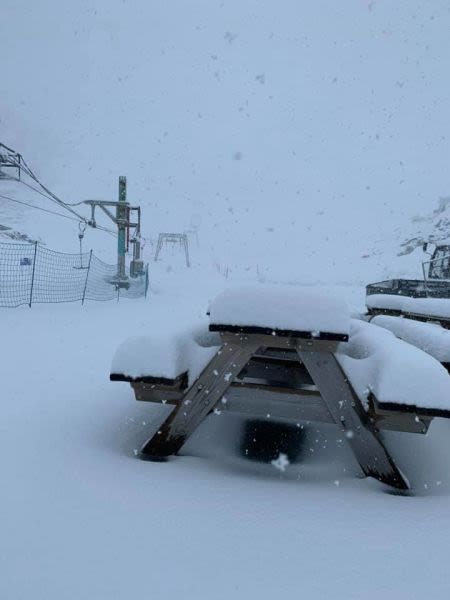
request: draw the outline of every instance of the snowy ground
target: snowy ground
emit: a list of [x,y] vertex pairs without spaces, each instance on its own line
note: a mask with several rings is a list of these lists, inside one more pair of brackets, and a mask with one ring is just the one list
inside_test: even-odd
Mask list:
[[[271,466],[247,462],[235,452],[240,422],[224,415],[212,416],[178,458],[166,464],[144,463],[135,458],[134,451],[158,423],[158,407],[136,403],[128,385],[108,382],[110,360],[116,346],[130,331],[150,331],[204,318],[206,302],[224,283],[209,277],[207,287],[194,290],[186,277],[162,274],[148,299],[85,305],[49,305],[0,311],[0,325],[4,342],[1,365],[2,411],[0,443],[2,482],[0,513],[2,517],[0,598],[15,600],[33,598],[37,600],[122,599],[145,597],[212,599],[293,597],[322,598],[448,598],[450,581],[443,559],[448,554],[450,526],[449,424],[436,420],[427,437],[413,436],[394,440],[418,494],[413,498],[390,495],[374,481],[356,479],[357,469],[349,453],[332,430],[310,431],[309,449],[305,462],[280,471]],[[363,303],[362,289],[341,287],[331,288],[330,293],[347,298],[356,309]]]

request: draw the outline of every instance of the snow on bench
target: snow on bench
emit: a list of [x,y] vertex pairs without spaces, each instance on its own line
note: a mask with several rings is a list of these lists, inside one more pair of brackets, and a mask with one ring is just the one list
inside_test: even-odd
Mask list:
[[220,294],[210,305],[210,331],[243,331],[284,335],[291,335],[295,337],[308,337],[346,340],[349,332],[350,318],[349,310],[345,302],[307,287],[284,285],[256,285],[231,288]]
[[349,344],[341,344],[336,357],[364,405],[368,407],[368,398],[371,391],[380,405],[393,408],[401,406],[421,408],[424,412],[437,410],[450,411],[450,376],[444,367],[435,359],[421,350],[397,338],[390,331],[359,320],[352,320]]
[[374,294],[366,297],[366,302],[367,308],[372,309],[391,310],[413,315],[422,315],[432,317],[446,319],[450,319],[450,300],[441,298],[415,298],[407,296],[403,296],[386,294]]
[[438,324],[429,323],[425,323],[402,317],[396,317],[384,315],[379,315],[371,319],[371,323],[391,331],[395,336],[414,346],[419,348],[432,356],[441,363],[450,363],[450,330],[445,329]]
[[118,348],[113,359],[111,369],[111,379],[124,380],[137,380],[145,378],[172,381],[187,373],[189,386],[203,370],[217,351],[220,341],[217,335],[210,333],[206,325],[202,327],[191,328],[175,333],[169,333],[165,335],[155,335],[137,336],[126,339]]

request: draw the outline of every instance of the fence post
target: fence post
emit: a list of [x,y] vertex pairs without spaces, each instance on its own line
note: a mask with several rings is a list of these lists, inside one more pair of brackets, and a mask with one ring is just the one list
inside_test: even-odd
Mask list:
[[92,248],[90,251],[86,277],[84,287],[82,299],[82,305],[84,304],[87,286],[91,263],[92,253]]
[[29,307],[31,307],[32,303],[33,292],[35,273],[36,258],[37,252],[37,247],[38,243],[36,240],[35,244],[33,260],[32,275],[31,285],[30,294]]
[[145,292],[144,296],[146,299],[148,290],[149,284],[149,267],[148,262],[146,266],[145,277]]

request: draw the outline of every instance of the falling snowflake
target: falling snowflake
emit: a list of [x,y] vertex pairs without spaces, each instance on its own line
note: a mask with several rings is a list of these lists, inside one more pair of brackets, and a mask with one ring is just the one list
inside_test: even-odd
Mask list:
[[274,467],[282,472],[284,472],[289,464],[290,464],[290,462],[286,454],[280,452],[277,458],[277,459],[272,460],[271,463]]

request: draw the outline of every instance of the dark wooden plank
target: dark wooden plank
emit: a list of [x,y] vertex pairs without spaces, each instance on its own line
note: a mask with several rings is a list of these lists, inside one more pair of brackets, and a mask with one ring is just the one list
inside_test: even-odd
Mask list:
[[291,390],[247,384],[238,384],[234,383],[226,393],[227,402],[219,407],[222,411],[244,415],[250,418],[262,418],[270,422],[275,422],[279,420],[288,421],[295,425],[299,425],[299,422],[335,423],[318,391],[310,390]]
[[313,384],[312,380],[307,370],[299,360],[297,353],[293,353],[294,360],[279,359],[268,356],[253,356],[249,362],[239,375],[238,380],[247,381],[251,379],[257,379],[265,382],[270,385],[278,387],[287,387],[291,389],[299,388],[303,384]]
[[188,373],[184,372],[175,378],[170,378],[148,375],[136,377],[133,377],[119,373],[110,373],[110,381],[116,381],[134,383],[142,383],[157,386],[163,386],[182,389],[186,389],[188,385]]
[[364,474],[372,477],[395,488],[405,490],[409,489],[409,483],[398,468],[379,437],[378,432],[369,418],[360,401],[342,370],[332,352],[306,352],[299,349],[299,355],[317,386],[324,401],[329,411],[345,436]]
[[210,362],[196,381],[187,392],[179,404],[172,412],[156,433],[141,449],[141,457],[148,460],[158,460],[177,453],[189,437],[221,399],[236,377],[248,362],[253,354],[259,348],[256,342],[246,336],[233,336],[223,336],[223,344],[215,356]]
[[450,318],[436,315],[432,315],[417,313],[395,309],[386,308],[368,307],[367,314],[372,317],[379,316],[379,315],[388,316],[402,317],[421,322],[429,322],[439,324],[446,329],[450,329]]
[[311,339],[344,342],[348,341],[348,334],[322,331],[317,332],[289,330],[272,328],[255,326],[246,326],[210,323],[209,330],[213,332],[222,332],[244,334],[251,335],[255,334],[260,335],[269,335],[273,336],[294,338]]
[[378,402],[372,395],[370,398],[374,403],[376,413],[377,411],[385,411],[393,413],[406,414],[411,414],[417,416],[417,418],[426,417],[435,417],[450,418],[450,410],[435,408],[428,408],[412,405],[384,402]]

